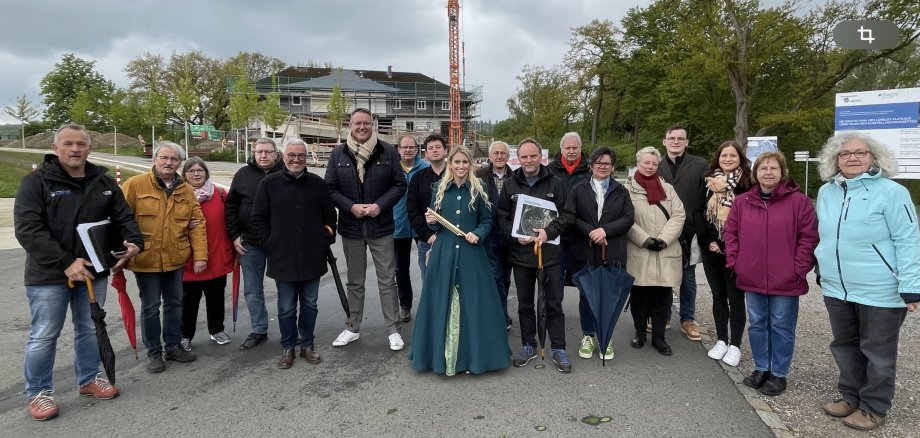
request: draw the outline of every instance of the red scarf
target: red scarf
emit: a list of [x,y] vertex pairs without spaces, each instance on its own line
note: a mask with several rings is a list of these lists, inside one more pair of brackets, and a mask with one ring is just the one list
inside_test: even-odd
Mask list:
[[656,204],[665,199],[667,199],[657,171],[652,175],[647,177],[637,170],[635,173],[635,182],[646,191],[647,198],[650,205]]
[[578,158],[574,163],[570,164],[567,161],[564,157],[560,160],[563,166],[569,175],[570,175],[576,170],[580,163],[582,159],[582,157],[580,154]]

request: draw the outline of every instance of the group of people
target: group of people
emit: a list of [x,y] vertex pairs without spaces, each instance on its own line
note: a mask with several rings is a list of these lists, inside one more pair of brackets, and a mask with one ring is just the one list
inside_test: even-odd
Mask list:
[[[421,142],[406,134],[394,146],[377,138],[372,112],[360,108],[352,111],[348,138],[331,152],[324,179],[307,171],[308,145],[299,139],[287,139],[280,149],[272,138],[255,141],[251,159],[234,176],[228,192],[214,185],[204,160],[187,159],[180,145],[161,141],[153,152],[153,168],[118,187],[102,168],[86,161],[92,147],[84,127],[65,124],[55,135],[53,151],[38,170],[24,178],[15,202],[16,237],[27,252],[25,283],[33,319],[24,364],[31,417],[41,421],[58,415],[50,379],[55,347],[69,303],[75,326],[75,369],[81,394],[108,400],[119,390],[101,377],[85,279],[94,283],[98,302],[104,303],[108,271],[96,272],[75,232],[77,224],[109,219],[125,248],[110,271],[133,270],[141,296],[141,326],[149,373],[163,372],[167,361],[190,362],[200,300],[205,297],[208,333],[218,345],[231,342],[223,328],[227,274],[239,263],[252,330],[239,347],[248,350],[268,340],[268,319],[263,282],[266,275],[276,281],[278,322],[282,351],[276,365],[284,370],[294,365],[296,349],[310,365],[322,362],[314,340],[319,284],[338,234],[346,260],[349,319],[331,345],[341,348],[360,340],[369,249],[374,264],[388,345],[394,352],[405,348],[401,327],[412,319],[413,301],[417,302],[410,358],[412,369],[440,374],[475,373],[528,364],[543,349],[541,329],[548,333],[550,358],[561,373],[573,371],[566,349],[563,290],[584,267],[605,263],[634,277],[629,299],[634,331],[630,346],[642,349],[650,331],[652,347],[664,356],[673,354],[664,336],[669,325],[673,290],[679,294],[680,331],[691,340],[702,339],[696,321],[696,263],[701,262],[712,291],[716,341],[708,356],[736,367],[741,360],[741,337],[747,324],[755,371],[743,381],[767,396],[783,393],[792,362],[799,297],[809,291],[806,275],[817,266],[834,337],[830,347],[840,370],[840,399],[825,405],[825,411],[855,428],[870,429],[883,424],[893,396],[899,327],[920,301],[920,239],[915,208],[906,189],[890,180],[898,171],[885,146],[862,134],[846,133],[832,137],[822,150],[821,176],[826,180],[815,207],[789,177],[785,158],[780,152],[761,153],[752,165],[737,142],[723,142],[710,162],[687,153],[687,129],[679,124],[669,127],[662,142],[666,154],[651,146],[636,152],[635,172],[622,183],[613,178],[617,154],[603,145],[586,156],[577,132],[564,134],[559,154],[548,166],[541,163],[543,146],[529,138],[516,145],[521,168],[509,168],[509,144],[495,141],[489,148],[489,163],[477,169],[471,151],[461,146],[448,149],[442,136],[433,133]],[[512,231],[517,203],[524,194],[554,205],[558,216],[522,234]],[[583,298],[578,304],[582,334],[578,357],[614,359],[613,341],[599,346],[597,324]],[[513,273],[522,348],[513,356],[506,333],[513,326],[507,303]],[[414,263],[422,270],[421,295],[415,299],[409,271]],[[418,246],[418,260],[410,260],[412,241]]]

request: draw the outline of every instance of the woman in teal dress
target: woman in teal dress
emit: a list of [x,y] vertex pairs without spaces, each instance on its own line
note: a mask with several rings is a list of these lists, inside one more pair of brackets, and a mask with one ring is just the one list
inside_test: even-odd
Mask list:
[[462,146],[453,148],[448,157],[448,166],[433,195],[431,207],[465,233],[463,238],[440,226],[433,215],[426,213],[426,221],[438,234],[429,254],[428,264],[416,318],[410,360],[415,371],[432,371],[437,374],[453,375],[458,372],[480,373],[509,367],[511,353],[507,340],[504,315],[483,242],[488,236],[492,225],[492,216],[487,196],[479,180],[471,176],[472,154]]

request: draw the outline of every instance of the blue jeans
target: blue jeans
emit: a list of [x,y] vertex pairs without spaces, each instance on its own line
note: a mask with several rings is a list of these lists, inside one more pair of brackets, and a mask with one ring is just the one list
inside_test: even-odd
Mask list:
[[[281,335],[281,344],[283,349],[292,349],[298,344],[298,333],[300,338],[300,344],[304,347],[314,346],[314,330],[318,312],[317,304],[319,284],[319,278],[303,281],[286,281],[276,280],[278,295],[277,303],[278,311],[278,322]],[[300,312],[298,316],[298,300]]]
[[[87,288],[84,282],[78,282],[72,290],[65,284],[26,286],[31,315],[30,331],[25,350],[24,371],[27,395],[31,397],[44,390],[52,390],[52,377],[57,341],[65,322],[68,305],[70,306],[74,330],[74,365],[75,377],[80,387],[92,382],[99,370],[100,359],[94,324],[91,318]],[[101,277],[92,282],[98,303],[103,307],[106,297],[106,277]]]
[[682,322],[695,319],[695,307],[697,291],[696,278],[696,264],[687,266],[683,271],[682,280],[679,293],[680,307],[680,321]]
[[426,241],[419,239],[417,240],[418,258],[418,264],[420,269],[422,281],[424,285],[424,282],[426,270],[426,256],[431,247]]
[[[147,349],[147,357],[156,357],[162,353],[164,345],[167,351],[172,351],[178,348],[181,340],[182,306],[183,289],[182,284],[183,268],[165,272],[135,272],[141,300],[142,309],[141,313],[142,319],[141,329],[143,342]],[[162,325],[160,318],[160,307],[162,303]]]
[[799,296],[784,296],[768,295],[747,291],[746,296],[749,324],[749,340],[755,365],[755,370],[768,371],[774,376],[787,377],[790,368],[793,355],[799,306]]
[[259,334],[266,334],[268,329],[268,316],[265,301],[265,297],[263,285],[266,268],[266,254],[261,247],[244,242],[246,253],[241,256],[240,264],[244,282],[243,287],[244,298],[249,311],[252,333]]

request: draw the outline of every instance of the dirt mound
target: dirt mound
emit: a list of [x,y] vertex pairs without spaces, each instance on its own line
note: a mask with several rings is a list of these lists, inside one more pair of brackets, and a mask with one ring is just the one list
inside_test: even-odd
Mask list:
[[[113,147],[116,136],[117,135],[112,133],[100,134],[96,133],[96,135],[91,134],[92,144],[96,146]],[[137,138],[118,133],[117,136],[117,143],[119,147],[140,146],[141,144]]]

